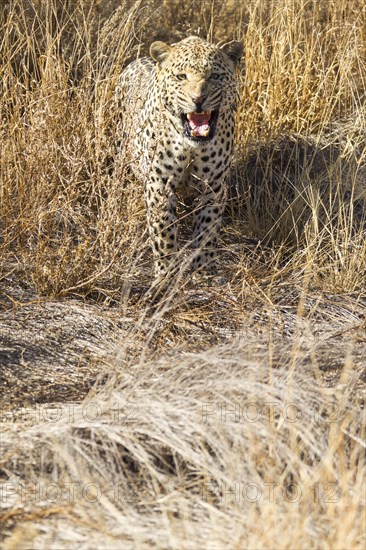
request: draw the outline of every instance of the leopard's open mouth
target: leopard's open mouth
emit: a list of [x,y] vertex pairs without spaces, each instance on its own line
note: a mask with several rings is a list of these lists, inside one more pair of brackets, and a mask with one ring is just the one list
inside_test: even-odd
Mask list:
[[193,112],[181,114],[184,133],[190,140],[197,141],[208,141],[214,136],[218,114],[218,109],[213,111]]

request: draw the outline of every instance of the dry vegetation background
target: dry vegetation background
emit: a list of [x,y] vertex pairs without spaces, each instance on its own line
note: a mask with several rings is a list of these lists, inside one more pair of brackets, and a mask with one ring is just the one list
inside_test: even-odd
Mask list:
[[[2,1],[0,5],[0,144],[0,367],[2,403],[1,503],[5,548],[231,548],[365,548],[365,479],[366,247],[366,7],[363,0],[92,0]],[[129,60],[146,53],[152,40],[176,41],[192,33],[216,41],[226,38],[244,39],[246,53],[241,72],[236,154],[230,179],[230,198],[220,245],[220,277],[209,286],[195,283],[184,273],[165,294],[153,301],[148,293],[152,280],[152,257],[147,241],[143,193],[115,146],[117,121],[113,95],[116,78]]]

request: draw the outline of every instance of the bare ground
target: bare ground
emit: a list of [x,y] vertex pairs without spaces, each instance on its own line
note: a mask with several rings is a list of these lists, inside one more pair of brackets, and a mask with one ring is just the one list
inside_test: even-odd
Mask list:
[[38,299],[28,291],[8,282],[3,288],[2,309],[0,313],[0,352],[2,404],[3,411],[36,404],[79,400],[84,398],[96,382],[106,374],[119,349],[133,338],[129,360],[136,359],[145,347],[145,339],[153,325],[153,334],[148,343],[148,354],[172,352],[176,349],[203,350],[218,344],[228,344],[240,340],[248,349],[248,353],[265,355],[271,352],[274,362],[286,363],[295,346],[304,356],[303,361],[316,364],[326,385],[333,385],[339,377],[346,360],[352,361],[355,379],[360,379],[354,388],[360,398],[365,389],[366,375],[366,301],[358,296],[344,295],[329,295],[309,292],[299,310],[299,298],[294,291],[292,297],[285,291],[277,297],[277,303],[264,305],[248,302],[239,315],[232,316],[231,307],[238,304],[238,297],[230,285],[205,287],[198,289],[188,282],[176,305],[171,306],[155,320],[157,307],[142,309],[135,305],[129,306],[118,304],[102,305],[90,300],[65,299],[61,300]]

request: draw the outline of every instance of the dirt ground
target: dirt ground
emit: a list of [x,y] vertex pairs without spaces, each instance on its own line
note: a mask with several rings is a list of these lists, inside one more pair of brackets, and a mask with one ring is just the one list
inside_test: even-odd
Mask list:
[[[53,300],[39,299],[13,283],[3,287],[2,308],[0,314],[0,351],[2,410],[15,412],[17,408],[43,403],[64,402],[82,400],[97,382],[103,379],[120,348],[133,338],[134,345],[130,350],[130,362],[139,355],[155,314],[155,308],[148,310],[145,316],[137,306],[106,305],[73,299]],[[238,339],[246,342],[254,353],[268,353],[269,345],[273,344],[275,361],[285,361],[295,345],[306,351],[307,361],[317,364],[325,384],[332,386],[339,377],[346,361],[351,361],[355,378],[360,378],[354,390],[361,401],[366,388],[366,301],[347,296],[327,296],[307,295],[304,308],[309,312],[299,317],[297,302],[292,305],[286,299],[272,307],[252,308],[251,304],[243,311],[242,322],[230,315],[230,307],[237,299],[229,287],[209,287],[196,290],[193,285],[188,285],[179,301],[179,305],[160,317],[154,329],[154,336],[148,344],[150,354],[173,352],[189,345],[190,350],[208,348],[218,343],[229,344]],[[206,310],[206,320],[194,319],[197,308]]]

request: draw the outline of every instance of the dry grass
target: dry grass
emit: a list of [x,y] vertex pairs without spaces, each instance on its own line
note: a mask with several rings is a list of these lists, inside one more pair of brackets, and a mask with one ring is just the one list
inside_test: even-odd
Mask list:
[[[22,413],[23,418],[18,420],[17,433],[21,438],[14,455],[14,432],[11,428],[4,438],[4,464],[12,462],[12,475],[4,488],[8,509],[7,518],[33,524],[36,532],[25,538],[29,547],[52,547],[52,537],[56,535],[56,548],[73,546],[75,540],[80,548],[248,548],[317,548],[361,548],[364,541],[362,531],[363,480],[365,463],[361,442],[362,416],[340,387],[330,392],[320,388],[311,366],[292,361],[292,354],[283,349],[280,366],[271,365],[263,356],[253,357],[246,344],[216,347],[206,352],[175,355],[173,365],[170,357],[123,367],[124,353],[114,364],[115,372],[105,386],[81,404],[69,404],[51,409],[44,407]],[[349,368],[344,370],[342,383],[352,388],[352,375]],[[50,518],[40,522],[48,510]]]
[[[336,548],[364,548],[364,521],[365,431],[362,396],[365,366],[366,180],[366,11],[362,0],[205,1],[141,0],[84,2],[32,0],[1,3],[0,64],[0,221],[1,347],[3,388],[6,393],[1,492],[7,548]],[[245,57],[241,79],[236,151],[230,182],[231,195],[221,239],[220,280],[198,288],[185,273],[155,304],[145,296],[152,282],[152,256],[148,246],[142,189],[116,151],[117,121],[113,96],[116,79],[128,60],[145,53],[153,39],[175,40],[194,32],[210,39],[237,38],[245,41]]]

